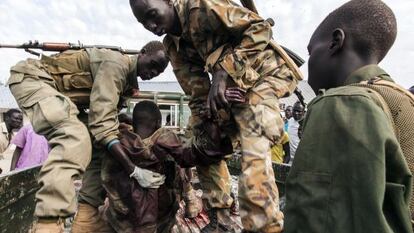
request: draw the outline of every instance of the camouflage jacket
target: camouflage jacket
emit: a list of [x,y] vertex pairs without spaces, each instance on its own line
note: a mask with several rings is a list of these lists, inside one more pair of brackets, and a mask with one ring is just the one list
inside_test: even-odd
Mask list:
[[[50,56],[42,56],[41,60],[29,59],[20,62],[11,68],[11,72],[17,72],[39,77],[43,81],[56,89],[63,94],[67,96],[79,107],[84,107],[89,108],[89,117],[88,122],[90,131],[96,143],[104,145],[116,138],[119,132],[117,119],[118,109],[118,105],[120,101],[121,95],[127,95],[131,88],[138,88],[136,79],[137,75],[137,56],[128,56],[112,50],[92,48],[85,50],[71,50]],[[10,85],[15,80],[9,80]]]
[[[178,14],[182,30],[182,34],[178,36],[168,34],[163,41],[171,61],[176,76],[186,93],[195,97],[207,94],[201,90],[197,90],[197,85],[202,86],[209,85],[208,73],[218,69],[223,69],[229,74],[236,85],[244,89],[248,89],[254,86],[262,77],[271,76],[283,79],[289,78],[290,72],[280,72],[279,67],[285,62],[278,57],[269,45],[272,35],[271,25],[256,14],[227,0],[173,0],[174,6]],[[186,83],[182,82],[183,78],[192,80]],[[189,88],[185,86],[190,85],[194,88]]]
[[285,80],[293,84],[287,87],[283,86],[274,87],[278,93],[278,97],[287,96],[292,93],[296,85],[293,81],[292,73],[284,64],[286,63],[269,44],[272,37],[271,25],[255,13],[228,0],[173,0],[174,6],[177,11],[182,30],[181,35],[177,36],[169,34],[164,38],[164,44],[171,62],[176,78],[186,94],[191,96],[189,106],[194,116],[204,107],[210,84],[208,73],[218,69],[224,69],[231,78],[228,85],[237,86],[246,90],[255,86],[259,81],[270,77]]

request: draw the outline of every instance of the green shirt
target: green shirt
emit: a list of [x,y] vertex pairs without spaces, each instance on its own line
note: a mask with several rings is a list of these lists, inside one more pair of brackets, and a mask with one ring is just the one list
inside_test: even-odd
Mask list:
[[[365,233],[394,232],[399,233],[412,232],[410,221],[409,204],[411,189],[411,175],[397,139],[393,131],[392,125],[373,91],[367,88],[351,86],[344,86],[324,91],[310,103],[307,115],[304,124],[304,133],[296,154],[294,162],[286,183],[286,192],[287,198],[285,214],[285,232],[330,233]],[[377,77],[392,81],[386,73],[376,65],[372,65],[363,67],[351,74],[345,84],[351,84]]]

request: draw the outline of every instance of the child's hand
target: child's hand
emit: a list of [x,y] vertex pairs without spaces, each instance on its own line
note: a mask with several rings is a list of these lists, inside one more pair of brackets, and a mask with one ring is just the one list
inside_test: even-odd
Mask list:
[[136,166],[134,170],[130,175],[131,178],[135,178],[137,180],[141,187],[146,188],[159,188],[163,183],[164,185],[165,179],[166,177],[163,175],[146,169],[140,168]]

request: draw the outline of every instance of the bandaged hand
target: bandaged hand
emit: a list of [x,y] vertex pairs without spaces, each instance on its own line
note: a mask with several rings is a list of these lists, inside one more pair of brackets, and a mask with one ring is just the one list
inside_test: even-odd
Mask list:
[[134,171],[130,174],[130,177],[136,179],[140,186],[144,188],[159,188],[165,181],[166,176],[152,171],[135,166],[135,167]]

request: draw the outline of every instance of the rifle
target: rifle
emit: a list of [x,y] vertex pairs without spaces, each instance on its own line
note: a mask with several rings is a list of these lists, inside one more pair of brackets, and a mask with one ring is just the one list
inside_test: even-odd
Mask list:
[[140,52],[139,50],[123,49],[117,46],[103,45],[85,45],[79,42],[77,43],[67,43],[45,42],[41,43],[36,40],[34,41],[29,41],[28,43],[18,44],[0,44],[0,48],[10,48],[23,49],[27,52],[36,56],[40,56],[40,54],[32,49],[39,49],[43,51],[60,52],[68,50],[77,50],[89,48],[96,48],[100,49],[103,48],[108,49],[119,52],[123,54],[137,54]]

